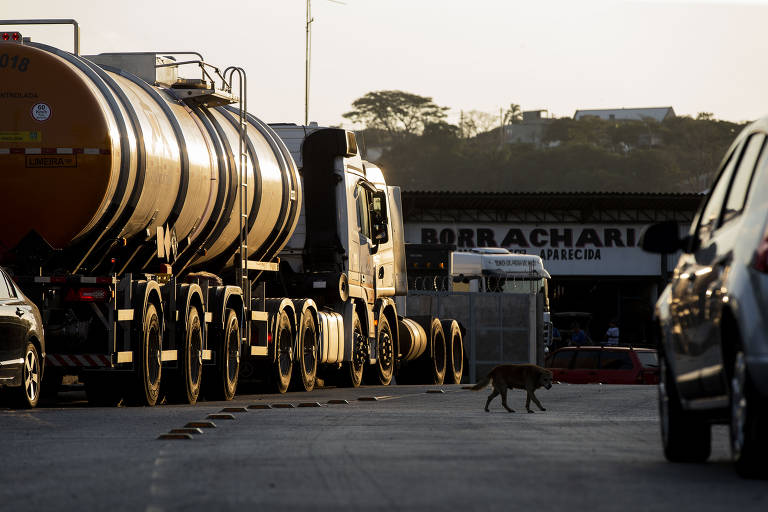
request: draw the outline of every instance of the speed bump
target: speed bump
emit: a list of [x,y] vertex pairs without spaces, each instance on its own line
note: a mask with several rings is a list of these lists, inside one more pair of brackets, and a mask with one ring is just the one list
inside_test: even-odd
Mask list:
[[441,389],[430,389],[426,391],[426,393],[431,394],[441,394],[445,393],[445,391]]
[[244,407],[228,407],[221,410],[222,413],[244,413],[248,411],[248,409]]
[[262,403],[258,404],[253,404],[248,406],[248,409],[270,409],[273,407],[270,405],[265,403]]
[[295,406],[291,403],[274,403],[270,405],[273,408],[294,408]]
[[177,428],[169,431],[169,433],[176,434],[201,434],[204,432],[199,428]]
[[318,402],[302,402],[298,404],[298,407],[321,407],[321,404]]
[[226,413],[213,413],[215,414],[210,414],[206,417],[209,419],[229,420],[233,420],[235,419],[234,415]]
[[358,401],[377,401],[381,398],[375,396],[371,396],[369,397],[360,397],[359,396]]
[[185,428],[216,428],[216,426],[214,422],[210,421],[195,421],[191,422],[188,422],[185,426]]
[[192,435],[187,433],[169,433],[165,434],[161,434],[157,439],[164,440],[181,440],[192,439]]
[[332,399],[327,401],[328,404],[339,404],[348,405],[349,403],[347,400],[343,399]]

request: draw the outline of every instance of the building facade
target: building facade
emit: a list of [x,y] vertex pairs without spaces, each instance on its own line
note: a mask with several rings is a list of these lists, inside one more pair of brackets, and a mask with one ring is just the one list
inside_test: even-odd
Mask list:
[[678,221],[681,231],[688,228],[702,199],[700,194],[589,193],[475,193],[403,191],[403,205],[406,243],[453,244],[460,250],[475,247],[504,247],[513,252],[540,255],[552,277],[549,287],[549,297],[552,312],[589,312],[592,318],[587,327],[594,342],[602,342],[610,320],[618,320],[622,343],[647,344],[651,342],[651,319],[654,303],[676,260],[677,255],[664,256],[643,252],[638,245],[641,229],[650,224],[662,221]]

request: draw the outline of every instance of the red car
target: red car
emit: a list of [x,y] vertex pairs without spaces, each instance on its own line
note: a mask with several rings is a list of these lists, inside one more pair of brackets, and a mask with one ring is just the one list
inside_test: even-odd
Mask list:
[[657,384],[659,380],[659,370],[657,353],[654,349],[611,346],[579,346],[575,347],[564,347],[551,354],[544,365],[552,370],[554,379],[558,381],[577,384],[588,383],[623,384]]

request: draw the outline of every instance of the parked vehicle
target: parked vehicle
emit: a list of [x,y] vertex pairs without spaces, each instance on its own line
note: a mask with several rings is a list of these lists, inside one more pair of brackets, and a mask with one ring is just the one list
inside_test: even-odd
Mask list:
[[4,388],[2,398],[8,398],[11,405],[24,408],[34,408],[39,401],[44,368],[45,350],[45,343],[41,317],[37,307],[22,292],[4,270],[0,268],[0,388]]
[[657,353],[654,349],[609,346],[580,346],[578,347],[565,347],[551,353],[545,363],[546,367],[552,369],[554,379],[563,382],[578,384],[592,383],[615,384],[657,384],[659,380],[659,371]]
[[710,423],[728,423],[735,468],[742,475],[768,477],[768,355],[768,172],[766,168],[768,119],[764,118],[749,125],[739,134],[722,161],[718,175],[687,233],[681,235],[677,223],[669,222],[649,226],[640,242],[646,251],[669,254],[682,251],[669,282],[657,301],[655,315],[661,361],[660,410],[664,451],[668,460],[678,462],[704,462],[710,455]]
[[[407,293],[399,188],[387,185],[380,169],[362,159],[352,131],[281,125],[270,127],[245,110],[245,71],[232,66],[221,72],[194,53],[169,58],[168,53],[111,53],[85,57],[18,37],[0,43],[0,52],[11,64],[0,67],[0,83],[35,94],[5,98],[0,114],[5,137],[0,140],[0,262],[13,268],[21,287],[41,310],[46,332],[51,376],[76,375],[83,380],[91,403],[112,404],[122,399],[153,406],[165,395],[170,402],[195,403],[202,391],[208,398],[232,400],[240,379],[267,379],[274,390],[313,389],[319,371],[333,377],[338,383],[357,387],[364,379],[388,385],[397,372],[422,382],[443,383],[446,367],[446,344],[462,344],[461,331],[454,321],[428,317],[411,319],[400,316],[393,297]],[[181,76],[192,65],[197,77]]]

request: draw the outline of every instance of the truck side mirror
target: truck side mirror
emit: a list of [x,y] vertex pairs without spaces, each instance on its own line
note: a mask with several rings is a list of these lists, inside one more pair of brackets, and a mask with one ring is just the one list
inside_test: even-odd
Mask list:
[[686,250],[690,242],[689,237],[680,238],[678,223],[674,221],[667,221],[650,225],[643,230],[640,235],[639,244],[644,251],[653,253],[668,254],[674,253],[680,250]]

